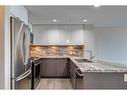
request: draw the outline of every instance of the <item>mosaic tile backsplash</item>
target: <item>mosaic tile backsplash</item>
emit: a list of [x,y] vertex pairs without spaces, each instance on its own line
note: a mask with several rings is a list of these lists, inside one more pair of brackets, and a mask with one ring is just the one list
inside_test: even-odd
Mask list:
[[84,46],[85,45],[31,45],[30,50],[31,50],[30,53],[31,57],[35,57],[50,56],[76,56],[80,57],[83,56]]

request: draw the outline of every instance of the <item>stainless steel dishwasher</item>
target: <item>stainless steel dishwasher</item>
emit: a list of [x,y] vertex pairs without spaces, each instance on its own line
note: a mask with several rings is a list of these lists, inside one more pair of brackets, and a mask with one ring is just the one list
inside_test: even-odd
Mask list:
[[83,73],[79,70],[81,69],[77,68],[75,69],[76,75],[76,89],[83,89],[83,83],[84,85],[83,80]]

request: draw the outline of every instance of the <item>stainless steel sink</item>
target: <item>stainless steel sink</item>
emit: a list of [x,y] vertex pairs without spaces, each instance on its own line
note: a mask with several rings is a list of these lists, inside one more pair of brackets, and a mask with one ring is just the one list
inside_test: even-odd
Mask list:
[[92,63],[93,62],[87,59],[75,59],[75,61],[80,62],[88,62]]

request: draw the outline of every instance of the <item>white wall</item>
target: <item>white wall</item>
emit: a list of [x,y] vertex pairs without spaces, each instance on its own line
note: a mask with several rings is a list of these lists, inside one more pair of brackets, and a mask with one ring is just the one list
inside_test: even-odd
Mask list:
[[[95,50],[94,52],[95,44],[94,39],[95,41],[94,36],[94,28],[95,28],[93,24],[86,24],[84,28],[85,32],[84,34],[85,36],[85,40],[84,38],[85,42],[85,50],[86,50],[92,51],[93,57],[94,55]],[[86,58],[90,59],[88,58],[90,58],[90,53],[88,52],[84,52],[85,59]]]
[[[117,63],[122,63],[127,64],[127,28],[125,27],[95,27],[95,26],[91,24],[87,25],[86,23],[85,28],[85,50],[89,50],[93,52],[93,55],[95,56],[95,60],[96,59],[112,62]],[[89,53],[85,52],[84,53],[85,57],[88,58],[89,58]]]
[[96,31],[95,34],[95,42],[96,54],[96,58],[98,59],[105,60],[118,63],[123,63],[127,64],[127,28],[123,27],[96,27],[95,30]]
[[11,15],[17,17],[26,24],[28,25],[28,13],[27,9],[24,8],[24,6],[9,6],[9,11]]
[[33,31],[33,26],[31,22],[29,22],[29,26],[31,34]]

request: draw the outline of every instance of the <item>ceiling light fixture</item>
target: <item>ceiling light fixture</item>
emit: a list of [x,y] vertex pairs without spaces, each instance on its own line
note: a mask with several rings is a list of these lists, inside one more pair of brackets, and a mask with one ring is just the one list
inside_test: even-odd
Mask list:
[[88,20],[84,19],[83,22],[86,22]]
[[99,4],[95,4],[94,7],[99,7],[101,5]]
[[57,19],[54,19],[51,21],[56,22],[57,22]]
[[70,43],[70,40],[66,40],[67,43]]

